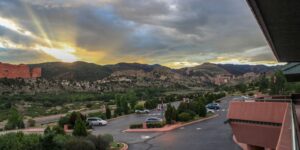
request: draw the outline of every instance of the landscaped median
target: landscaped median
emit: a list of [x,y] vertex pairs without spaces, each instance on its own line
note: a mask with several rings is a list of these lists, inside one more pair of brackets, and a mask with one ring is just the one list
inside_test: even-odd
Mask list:
[[216,114],[203,118],[199,118],[199,119],[188,122],[179,122],[169,125],[168,124],[163,126],[163,127],[152,128],[150,127],[149,129],[149,125],[143,124],[136,124],[131,126],[132,128],[124,130],[124,132],[165,132],[173,130],[184,126],[199,122],[207,120],[212,119],[219,116],[218,114]]

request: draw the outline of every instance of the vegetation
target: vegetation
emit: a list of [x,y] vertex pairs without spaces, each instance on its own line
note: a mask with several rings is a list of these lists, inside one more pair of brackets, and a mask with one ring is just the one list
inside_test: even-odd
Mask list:
[[15,108],[11,108],[10,112],[10,116],[9,116],[7,124],[5,125],[5,129],[7,130],[18,129],[25,128],[24,122],[23,121],[23,117]]
[[106,111],[105,116],[106,114],[106,119],[110,119],[111,117],[111,110],[108,105],[105,105],[105,109]]
[[181,121],[186,122],[192,120],[193,118],[191,114],[186,112],[183,112],[178,115],[178,120]]
[[167,124],[171,124],[175,122],[176,120],[177,122],[177,116],[178,114],[176,109],[173,105],[172,107],[171,104],[168,104],[167,107],[167,111],[166,109],[165,116],[166,122]]
[[137,124],[132,124],[130,125],[130,129],[132,129],[143,128],[143,124],[141,123]]
[[87,134],[86,123],[80,118],[82,117],[78,117],[76,120],[73,132],[72,134],[75,136],[87,136]]
[[165,123],[163,122],[160,122],[156,123],[148,123],[146,124],[147,128],[161,128],[165,126]]

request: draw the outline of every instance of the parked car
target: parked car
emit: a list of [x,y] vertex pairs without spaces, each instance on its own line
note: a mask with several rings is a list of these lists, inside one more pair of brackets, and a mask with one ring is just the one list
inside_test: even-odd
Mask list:
[[92,126],[101,125],[107,125],[108,122],[98,117],[89,117],[91,118],[87,118],[87,120],[86,120],[88,124]]
[[151,111],[147,109],[143,109],[145,110],[135,110],[135,113],[149,113]]
[[216,110],[220,109],[220,105],[217,103],[209,103],[211,104],[207,104],[206,107],[207,109],[211,109]]
[[145,123],[159,123],[163,121],[161,118],[155,117],[150,117],[149,119],[148,117],[145,121]]
[[208,109],[207,107],[206,111],[207,109],[207,113],[214,113],[216,112],[212,109]]

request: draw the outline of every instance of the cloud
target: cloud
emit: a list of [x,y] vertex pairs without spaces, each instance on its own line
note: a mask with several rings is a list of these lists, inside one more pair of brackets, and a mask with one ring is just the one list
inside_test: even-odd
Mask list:
[[[92,2],[84,0],[54,0],[50,1],[46,0],[35,1],[27,0],[5,0],[0,2],[0,21],[4,19],[0,24],[0,35],[2,39],[2,48],[7,43],[13,43],[19,47],[6,47],[9,51],[9,48],[19,48],[23,53],[30,52],[32,56],[32,51],[42,52],[50,58],[67,61],[73,61],[77,60],[90,61],[101,64],[124,62],[141,62],[155,64],[159,63],[170,66],[177,63],[176,67],[191,65],[196,65],[207,61],[214,62],[219,62],[222,56],[224,62],[235,56],[239,62],[255,62],[259,63],[272,62],[276,61],[264,38],[246,2],[234,0],[187,0],[183,1],[177,0],[151,0],[147,1],[141,0],[96,0]],[[68,51],[65,47],[72,50],[72,52]],[[33,59],[40,60],[33,56]]]

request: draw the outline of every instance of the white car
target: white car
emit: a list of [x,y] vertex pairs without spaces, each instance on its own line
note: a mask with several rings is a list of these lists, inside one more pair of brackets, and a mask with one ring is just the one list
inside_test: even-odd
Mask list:
[[207,111],[207,113],[215,113],[215,110],[211,109],[206,109]]
[[135,110],[135,113],[149,113],[151,111],[147,109],[143,109],[145,110]]
[[98,117],[89,117],[91,118],[87,118],[87,121],[89,125],[94,126],[101,125],[104,126],[102,125],[107,125],[108,122]]

